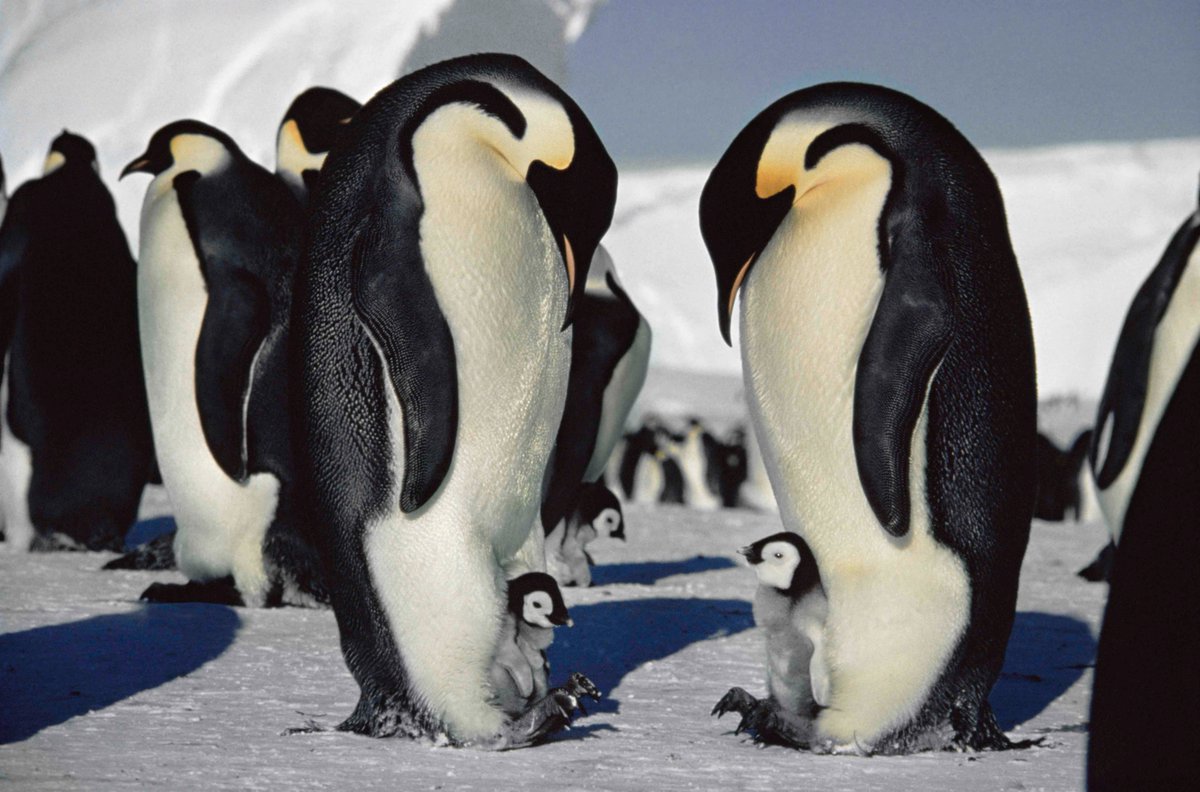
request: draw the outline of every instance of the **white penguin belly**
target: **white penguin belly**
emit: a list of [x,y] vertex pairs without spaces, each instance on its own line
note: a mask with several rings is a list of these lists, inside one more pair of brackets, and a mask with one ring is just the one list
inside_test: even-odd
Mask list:
[[[1162,417],[1200,337],[1200,245],[1192,253],[1160,323],[1155,332],[1148,376],[1147,389],[1134,445],[1122,471],[1107,489],[1099,490],[1097,494],[1113,539],[1119,542],[1128,504],[1137,485],[1146,456]],[[1097,470],[1102,469],[1110,444],[1112,421],[1111,415],[1104,425],[1095,429],[1100,433],[1098,440]]]
[[[5,548],[11,551],[24,551],[29,549],[34,533],[29,513],[28,496],[32,473],[31,454],[29,446],[16,438],[12,433],[7,422],[9,379],[5,375],[0,395],[0,507],[3,521],[0,525],[5,533]],[[0,365],[7,365],[7,359],[1,359]]]
[[203,434],[195,392],[196,348],[207,302],[204,281],[173,190],[167,190],[144,204],[138,273],[138,312],[148,401],[156,451],[163,481],[170,497],[177,526],[174,548],[179,569],[190,579],[202,581],[232,575],[242,594],[250,602],[265,593],[266,578],[262,557],[262,542],[276,507],[278,481],[269,474],[254,474],[243,484],[230,479],[214,460]]
[[639,324],[633,343],[614,369],[613,376],[605,388],[602,404],[601,419],[597,430],[595,447],[582,481],[589,483],[599,480],[607,467],[614,448],[624,432],[626,422],[633,405],[643,386],[647,374],[651,337],[649,325],[643,319]]
[[[564,407],[572,333],[561,331],[568,295],[562,258],[531,190],[513,174],[497,174],[463,161],[481,154],[469,148],[453,150],[456,166],[439,179],[445,164],[421,179],[425,208],[421,224],[422,252],[439,306],[453,335],[458,383],[459,417],[454,454],[443,484],[426,505],[407,516],[399,510],[398,496],[403,474],[403,431],[401,407],[391,387],[386,388],[394,463],[393,509],[367,527],[366,548],[373,581],[414,685],[435,715],[459,738],[482,738],[498,732],[504,715],[489,704],[488,675],[502,614],[503,568],[522,547],[537,519],[544,473]],[[464,174],[481,175],[469,185],[470,201],[462,196]],[[428,122],[413,140],[418,149]]]
[[870,508],[858,476],[852,432],[856,367],[884,282],[877,253],[877,223],[889,184],[885,162],[883,176],[844,193],[831,186],[816,189],[805,206],[788,214],[746,279],[741,326],[745,380],[763,454],[785,527],[802,535],[814,551],[828,598],[823,654],[813,662],[828,678],[828,689],[820,694],[829,708],[820,713],[817,733],[822,740],[868,743],[917,712],[960,638],[969,612],[969,587],[961,560],[932,539],[925,495],[925,408],[914,430],[910,468],[912,515],[909,536],[898,540],[886,533]]

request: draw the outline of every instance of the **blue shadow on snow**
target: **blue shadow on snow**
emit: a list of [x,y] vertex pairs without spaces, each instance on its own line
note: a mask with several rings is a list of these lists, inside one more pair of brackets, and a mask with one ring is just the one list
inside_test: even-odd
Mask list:
[[1071,687],[1095,661],[1096,643],[1087,624],[1078,619],[1060,614],[1037,612],[1017,612],[1002,672],[990,695],[990,700],[1002,729],[1009,730],[1032,719]]
[[153,540],[164,534],[173,533],[176,529],[176,524],[173,517],[164,515],[140,520],[133,525],[125,537],[125,551],[131,551],[140,545]]
[[576,627],[556,630],[555,641],[547,652],[552,666],[551,684],[560,684],[570,672],[578,671],[587,675],[605,695],[601,701],[586,704],[588,711],[613,712],[618,711],[618,703],[609,695],[625,676],[645,663],[670,656],[696,642],[737,634],[754,626],[750,602],[741,600],[680,598],[648,598],[619,600],[570,607]]
[[599,565],[592,569],[592,585],[639,584],[651,585],[664,578],[676,575],[691,574],[736,567],[736,563],[729,558],[698,555],[685,560],[618,563]]
[[145,607],[133,613],[97,616],[69,623],[35,628],[20,632],[0,634],[0,745],[25,740],[46,728],[94,710],[98,710],[192,672],[222,654],[233,641],[240,626],[240,617],[229,607],[204,604]]

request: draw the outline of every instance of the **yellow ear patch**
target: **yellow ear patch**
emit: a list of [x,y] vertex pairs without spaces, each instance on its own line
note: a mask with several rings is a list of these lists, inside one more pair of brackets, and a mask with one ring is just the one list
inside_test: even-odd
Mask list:
[[46,157],[43,168],[43,176],[48,175],[61,167],[66,163],[66,159],[64,155],[57,151],[51,151]]
[[[297,123],[294,119],[289,119],[283,126],[280,133],[281,138],[285,139],[291,144],[302,150],[307,151]],[[343,123],[348,122],[348,119]]]

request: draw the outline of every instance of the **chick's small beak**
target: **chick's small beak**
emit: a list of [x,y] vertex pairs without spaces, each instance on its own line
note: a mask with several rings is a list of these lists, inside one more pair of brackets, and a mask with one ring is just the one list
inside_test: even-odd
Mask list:
[[751,546],[745,546],[740,548],[739,548],[737,552],[748,559],[750,558],[752,551]]

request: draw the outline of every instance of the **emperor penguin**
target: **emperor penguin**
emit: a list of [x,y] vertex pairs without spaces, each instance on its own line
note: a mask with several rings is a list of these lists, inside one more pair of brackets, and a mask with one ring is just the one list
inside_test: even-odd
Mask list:
[[317,86],[305,90],[295,98],[285,113],[277,132],[276,147],[276,173],[303,205],[307,206],[309,197],[315,188],[323,163],[338,136],[361,106],[357,101],[335,89]]
[[741,688],[732,688],[712,710],[718,718],[731,710],[743,716],[735,732],[750,730],[759,740],[795,746],[806,744],[811,738],[812,721],[819,708],[828,705],[829,675],[824,648],[824,626],[828,604],[813,555],[804,540],[794,533],[782,532],[765,537],[739,550],[755,570],[759,583],[753,606],[756,625],[764,632],[766,640],[768,698],[760,701]]
[[327,600],[319,560],[308,543],[296,499],[290,438],[287,350],[292,281],[301,249],[301,209],[278,178],[249,159],[226,133],[196,120],[180,120],[165,125],[151,136],[147,149],[124,169],[122,177],[138,172],[152,175],[142,208],[138,285],[138,307],[147,392],[160,472],[171,501],[177,528],[172,549],[179,569],[191,582],[185,586],[154,584],[142,597],[154,601],[206,600],[242,602],[254,606]]
[[589,587],[592,582],[591,571],[594,561],[586,549],[590,543],[603,536],[626,541],[623,508],[615,494],[601,481],[586,484],[582,487],[578,505],[568,518],[559,522],[552,531],[547,532],[544,548],[547,570],[561,586]]
[[593,253],[612,219],[617,171],[589,120],[565,92],[516,55],[482,54],[442,61],[401,78],[366,103],[336,143],[323,168],[310,216],[308,252],[297,283],[298,382],[302,383],[297,429],[333,587],[333,599],[345,659],[362,692],[357,708],[340,728],[370,735],[445,736],[455,744],[500,749],[532,744],[565,725],[577,697],[559,690],[514,719],[493,703],[489,672],[505,608],[505,579],[544,564],[536,523],[547,466],[567,395],[573,309],[581,302]]
[[1200,630],[1200,587],[1194,565],[1200,549],[1200,459],[1200,251],[1200,212],[1200,208],[1187,218],[1133,300],[1120,335],[1099,409],[1092,461],[1105,514],[1117,539],[1112,561],[1109,597],[1099,638],[1091,708],[1087,769],[1088,789],[1097,792],[1130,789],[1181,789],[1200,776],[1200,757],[1178,744],[1178,735],[1195,734],[1195,714],[1200,705]]
[[532,705],[549,693],[549,666],[545,653],[553,640],[555,627],[573,624],[557,583],[549,574],[531,571],[507,582],[507,605],[491,670],[492,684],[497,703],[509,716],[518,717]]
[[118,550],[132,524],[153,464],[153,449],[139,354],[134,263],[111,196],[100,178],[95,148],[83,137],[65,130],[50,145],[42,177],[23,184],[13,195],[0,230],[1,361],[7,352],[7,400],[4,431],[0,444],[6,491],[3,499],[8,536],[14,548]]
[[712,457],[714,439],[706,430],[702,423],[697,419],[691,419],[679,447],[678,462],[683,479],[684,501],[689,507],[704,511],[712,511],[723,506],[717,488],[711,486],[711,482],[717,475],[715,461]]
[[1011,747],[986,700],[1002,664],[1015,610],[1019,571],[1028,539],[1035,488],[1036,399],[1031,324],[997,183],[981,156],[947,119],[909,96],[881,86],[833,82],[798,91],[773,103],[738,134],[713,171],[702,192],[699,222],[717,277],[719,327],[728,343],[734,299],[741,292],[741,349],[750,412],[785,528],[802,536],[812,549],[828,599],[826,650],[830,673],[828,705],[815,716],[812,748],[892,753],[947,747],[978,749]]
[[1159,430],[1160,422],[1189,364],[1200,329],[1200,244],[1200,208],[1189,215],[1170,241],[1165,252],[1134,297],[1122,327],[1098,410],[1089,457],[1101,508],[1114,540],[1119,544],[1130,500],[1144,470],[1146,455]]
[[[586,518],[579,513],[586,492],[602,482],[610,459],[646,377],[651,341],[651,330],[618,281],[611,257],[602,245],[597,249],[574,320],[570,371],[565,406],[552,453],[547,485],[540,512],[541,525],[548,536],[570,519],[579,524],[590,524],[600,510]],[[602,530],[600,535],[608,535],[611,530]]]

